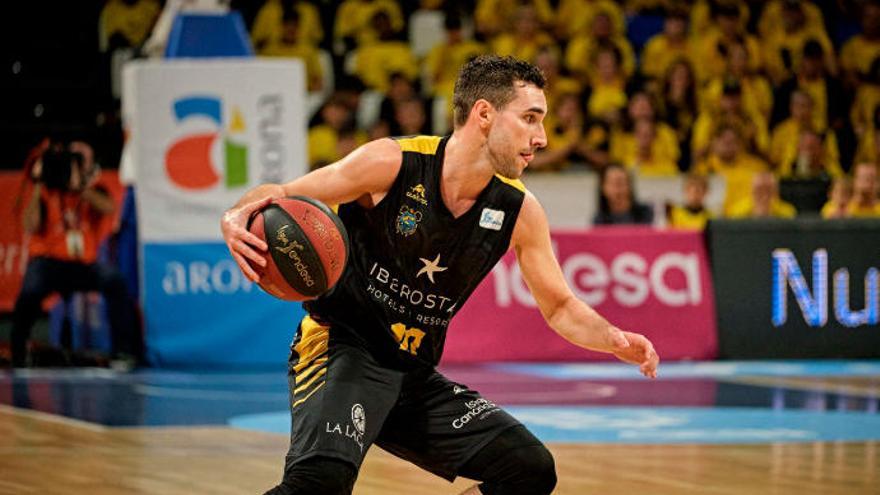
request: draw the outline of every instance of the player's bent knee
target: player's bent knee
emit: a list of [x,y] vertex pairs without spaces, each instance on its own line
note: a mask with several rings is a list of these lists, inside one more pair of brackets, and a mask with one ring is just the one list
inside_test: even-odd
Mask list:
[[263,495],[347,495],[352,492],[357,473],[353,465],[346,461],[325,457],[313,457],[288,466],[280,484]]
[[481,492],[486,495],[514,493],[525,495],[549,495],[556,486],[557,480],[554,461],[551,453],[542,445],[531,445],[513,449],[506,453],[499,461],[504,467],[495,471],[480,487]]
[[540,452],[536,452],[532,462],[534,469],[534,478],[536,482],[536,493],[551,493],[557,484],[557,477],[555,467],[555,463],[551,453],[544,446],[540,446]]
[[548,449],[542,445],[518,448],[511,453],[516,459],[515,465],[519,466],[521,475],[517,477],[517,487],[521,490],[516,493],[525,493],[539,495],[550,494],[556,486],[557,480],[554,459]]

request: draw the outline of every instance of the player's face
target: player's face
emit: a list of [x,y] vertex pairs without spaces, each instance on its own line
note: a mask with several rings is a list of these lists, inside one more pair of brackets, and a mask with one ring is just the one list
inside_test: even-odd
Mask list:
[[489,131],[487,144],[490,158],[497,173],[505,177],[516,179],[520,177],[523,171],[534,157],[537,149],[545,147],[548,141],[542,123],[547,110],[547,105],[543,90],[533,85],[518,82],[515,89],[516,97],[497,113],[497,118]]

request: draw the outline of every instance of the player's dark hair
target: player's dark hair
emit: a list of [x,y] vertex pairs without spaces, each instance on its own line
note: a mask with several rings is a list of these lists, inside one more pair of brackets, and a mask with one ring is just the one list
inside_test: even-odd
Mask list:
[[546,83],[543,73],[535,66],[527,62],[511,57],[500,57],[496,55],[484,55],[475,58],[466,64],[461,70],[455,84],[453,100],[455,126],[459,127],[466,122],[473,106],[478,100],[483,99],[489,102],[497,109],[501,109],[515,97],[515,82],[520,81],[531,84],[543,89]]

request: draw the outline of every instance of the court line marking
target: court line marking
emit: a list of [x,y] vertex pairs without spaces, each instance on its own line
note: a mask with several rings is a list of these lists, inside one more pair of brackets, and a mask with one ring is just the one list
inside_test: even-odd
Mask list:
[[[823,361],[811,360],[761,361],[704,361],[663,363],[659,369],[660,378],[714,378],[718,379],[752,375],[782,377],[799,376],[875,376],[880,374],[880,360],[835,360]],[[620,363],[528,363],[500,362],[487,364],[487,368],[510,373],[518,373],[522,375],[557,379],[632,379],[640,377],[637,367]]]
[[111,380],[117,383],[168,382],[176,384],[195,383],[201,384],[210,383],[235,384],[261,384],[269,380],[286,382],[286,368],[279,368],[279,372],[249,372],[240,374],[207,372],[203,373],[164,369],[160,368],[136,370],[131,372],[119,372],[104,368],[47,368],[45,369],[24,369],[11,372],[0,370],[0,382],[12,381],[14,379],[25,379],[31,381],[43,381],[48,380],[67,383],[76,383]]
[[[880,399],[880,380],[877,384],[867,385],[824,381],[819,377],[809,377],[805,379],[800,377],[747,376],[737,376],[720,379],[717,381],[727,383],[758,386],[769,388],[780,388],[792,391],[820,392],[827,394],[869,399]],[[800,381],[802,380],[814,380],[812,381]],[[824,377],[827,378],[838,378],[836,377]]]
[[172,398],[200,400],[220,400],[243,401],[266,402],[274,402],[288,399],[288,393],[272,392],[254,392],[235,390],[227,391],[153,386],[151,385],[134,385],[133,390],[137,393],[148,396]]
[[52,423],[88,430],[97,433],[103,433],[107,432],[108,428],[102,425],[68,417],[31,409],[20,408],[4,404],[0,404],[0,413],[2,413]]

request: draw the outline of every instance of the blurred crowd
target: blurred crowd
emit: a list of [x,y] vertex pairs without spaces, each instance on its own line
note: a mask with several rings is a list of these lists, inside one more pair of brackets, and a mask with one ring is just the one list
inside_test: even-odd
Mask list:
[[[450,132],[453,85],[459,67],[482,52],[510,55],[536,63],[546,74],[548,146],[537,155],[528,173],[591,169],[600,174],[596,223],[655,223],[656,210],[640,203],[633,187],[633,176],[681,178],[681,202],[668,205],[666,223],[675,227],[700,228],[712,217],[880,217],[876,179],[880,138],[880,1],[736,0],[493,0],[400,2],[389,0],[302,1],[266,0],[262,2],[230,2],[244,16],[257,55],[300,58],[305,64],[312,111],[308,140],[310,165],[316,168],[335,161],[368,140],[384,136]],[[136,46],[144,43],[161,8],[156,0],[109,0],[101,16],[102,40]],[[709,211],[704,204],[712,174],[724,178],[725,196],[720,211]]]

